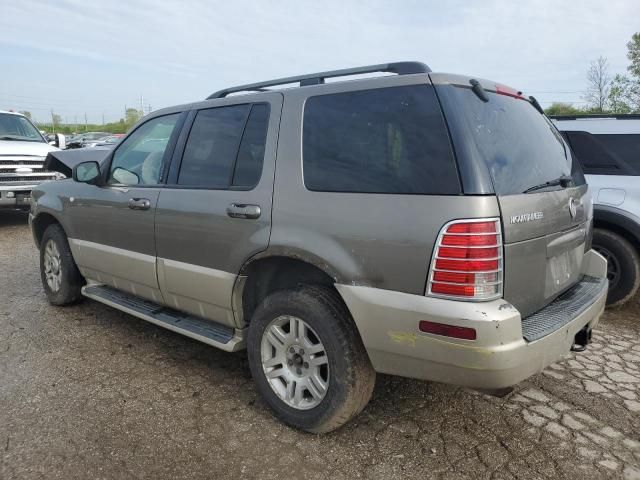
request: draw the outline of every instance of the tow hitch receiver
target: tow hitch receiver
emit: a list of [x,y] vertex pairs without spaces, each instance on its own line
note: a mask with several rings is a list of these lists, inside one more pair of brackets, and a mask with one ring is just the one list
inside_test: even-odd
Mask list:
[[578,332],[575,336],[574,342],[571,348],[571,351],[576,352],[580,352],[585,351],[589,343],[591,343],[592,335],[592,329],[588,326],[586,326]]

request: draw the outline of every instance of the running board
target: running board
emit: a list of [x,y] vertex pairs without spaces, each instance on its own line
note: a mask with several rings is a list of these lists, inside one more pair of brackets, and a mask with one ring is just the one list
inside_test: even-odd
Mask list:
[[232,352],[240,350],[245,347],[243,331],[199,318],[155,303],[105,285],[93,284],[82,287],[82,295],[159,326],[226,351]]

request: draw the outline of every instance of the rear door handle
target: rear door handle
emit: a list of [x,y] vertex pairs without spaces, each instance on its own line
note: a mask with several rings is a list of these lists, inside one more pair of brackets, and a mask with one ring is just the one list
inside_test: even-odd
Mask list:
[[128,203],[128,207],[131,209],[136,210],[146,210],[150,209],[151,203],[149,199],[143,198],[131,198]]
[[256,205],[245,204],[241,204],[231,203],[227,208],[227,215],[232,218],[251,219],[256,219],[260,217],[261,213],[260,206]]

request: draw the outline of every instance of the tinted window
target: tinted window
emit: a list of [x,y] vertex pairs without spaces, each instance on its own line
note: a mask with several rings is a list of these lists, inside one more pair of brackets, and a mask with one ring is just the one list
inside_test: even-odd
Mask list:
[[592,134],[585,132],[573,132],[563,132],[568,139],[575,154],[587,174],[612,175],[640,175],[640,135],[634,134]]
[[269,108],[268,104],[257,104],[252,107],[243,135],[238,154],[232,182],[232,186],[243,187],[254,187],[258,182],[261,175],[265,150],[269,113]]
[[167,145],[177,122],[180,114],[173,114],[152,119],[143,124],[124,140],[116,150],[111,164],[109,180],[109,184],[140,185],[153,185],[159,183],[162,169],[163,161]]
[[[491,174],[495,191],[499,195],[519,194],[532,187],[557,179],[562,176],[572,176],[575,185],[581,185],[585,183],[579,163],[573,161],[569,148],[551,122],[531,105],[529,101],[486,91],[489,102],[484,102],[469,88],[446,86],[438,89],[448,120],[453,121],[465,134],[468,150],[474,153],[471,157],[484,160]],[[555,186],[548,189],[558,189],[562,186]]]
[[250,109],[250,105],[240,105],[236,106],[222,107],[198,111],[186,144],[179,173],[178,184],[214,188],[225,188],[229,186],[237,153],[248,114]]
[[460,192],[458,177],[447,131],[433,88],[425,84],[342,93],[312,97],[306,101],[303,130],[303,151],[304,181],[307,189],[321,191],[415,194],[456,194]]

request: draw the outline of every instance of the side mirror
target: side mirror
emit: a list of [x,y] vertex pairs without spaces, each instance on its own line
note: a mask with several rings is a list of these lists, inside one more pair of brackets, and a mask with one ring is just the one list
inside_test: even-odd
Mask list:
[[48,143],[53,146],[57,147],[61,149],[66,149],[66,139],[64,135],[59,133],[57,134],[48,134],[46,137]]
[[61,149],[62,150],[66,149],[66,137],[62,134],[56,134],[55,137],[55,146]]
[[80,163],[73,167],[72,174],[73,180],[78,182],[85,183],[94,183],[98,179],[100,175],[100,171],[99,164],[94,161],[89,161]]

